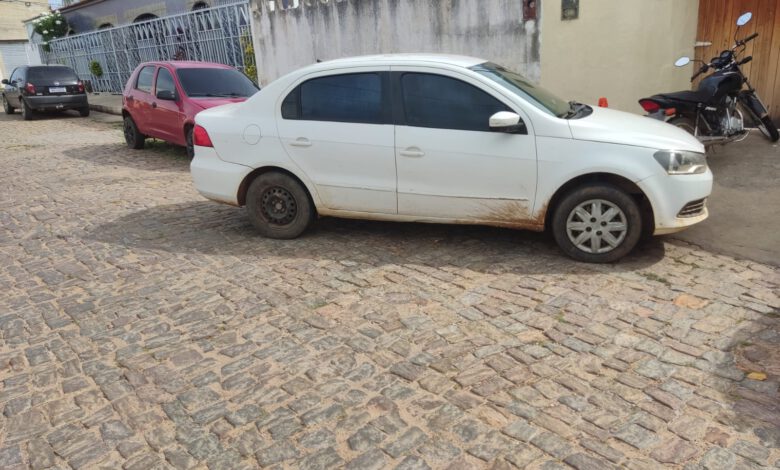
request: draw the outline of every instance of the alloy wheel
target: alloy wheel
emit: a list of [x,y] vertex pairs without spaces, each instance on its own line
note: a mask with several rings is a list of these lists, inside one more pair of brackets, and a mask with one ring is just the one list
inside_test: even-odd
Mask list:
[[591,199],[583,202],[575,207],[568,216],[566,223],[566,230],[569,240],[579,249],[587,253],[592,253],[596,254],[609,252],[619,247],[626,237],[628,230],[627,218],[623,211],[616,205],[603,199]]

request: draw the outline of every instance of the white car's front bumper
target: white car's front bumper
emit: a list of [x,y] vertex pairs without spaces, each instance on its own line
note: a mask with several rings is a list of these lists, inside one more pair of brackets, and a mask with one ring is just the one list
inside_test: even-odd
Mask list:
[[669,234],[679,231],[703,221],[709,216],[706,204],[702,204],[702,210],[691,215],[681,214],[684,208],[690,208],[689,204],[694,204],[709,197],[712,190],[713,175],[709,169],[704,173],[696,175],[657,175],[641,180],[637,184],[649,199],[653,209],[655,221],[655,235]]
[[245,178],[253,169],[246,166],[227,162],[220,159],[213,148],[203,147],[196,147],[195,156],[191,164],[191,173],[195,187],[201,195],[211,200],[238,206],[238,189]]

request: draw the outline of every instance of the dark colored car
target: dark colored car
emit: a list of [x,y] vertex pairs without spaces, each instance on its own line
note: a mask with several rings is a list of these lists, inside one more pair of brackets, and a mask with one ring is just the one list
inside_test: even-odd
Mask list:
[[22,66],[14,69],[9,80],[3,79],[1,84],[5,85],[2,93],[3,103],[6,114],[12,114],[16,108],[21,109],[22,115],[25,120],[31,120],[35,111],[45,111],[78,110],[81,116],[86,117],[90,112],[84,85],[79,79],[76,73],[70,67],[59,66]]
[[195,115],[202,110],[225,104],[244,101],[259,90],[253,82],[235,68],[222,64],[190,61],[145,62],[136,68],[127,83],[123,95],[124,133],[128,146],[134,149],[143,149],[145,138],[152,137],[186,147],[188,156],[192,157],[194,153],[192,136]]

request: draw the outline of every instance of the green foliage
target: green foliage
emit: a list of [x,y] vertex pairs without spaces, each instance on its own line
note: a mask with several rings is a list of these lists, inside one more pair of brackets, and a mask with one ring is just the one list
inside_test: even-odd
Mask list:
[[99,78],[103,75],[103,72],[101,64],[96,60],[92,60],[89,64],[89,68],[92,75]]
[[43,46],[46,51],[50,50],[49,45],[49,41],[65,36],[68,31],[68,25],[66,19],[61,15],[59,11],[54,11],[33,20],[33,25],[34,31],[42,36],[43,40]]
[[241,37],[241,41],[244,58],[244,64],[245,64],[243,72],[247,77],[255,83],[257,83],[258,79],[254,48],[251,35],[245,34]]

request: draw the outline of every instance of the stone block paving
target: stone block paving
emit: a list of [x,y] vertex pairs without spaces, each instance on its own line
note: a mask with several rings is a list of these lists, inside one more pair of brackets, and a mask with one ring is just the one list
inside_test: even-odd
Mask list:
[[269,241],[254,234],[242,210],[205,201],[193,190],[183,152],[158,146],[141,152],[125,149],[119,127],[86,119],[47,117],[24,123],[18,115],[0,117],[0,412],[0,468],[105,468],[130,470],[161,468],[451,469],[780,468],[780,324],[779,271],[768,266],[711,254],[674,241],[652,241],[623,263],[613,266],[581,265],[563,257],[545,235],[486,228],[323,220],[307,236],[295,241]]

